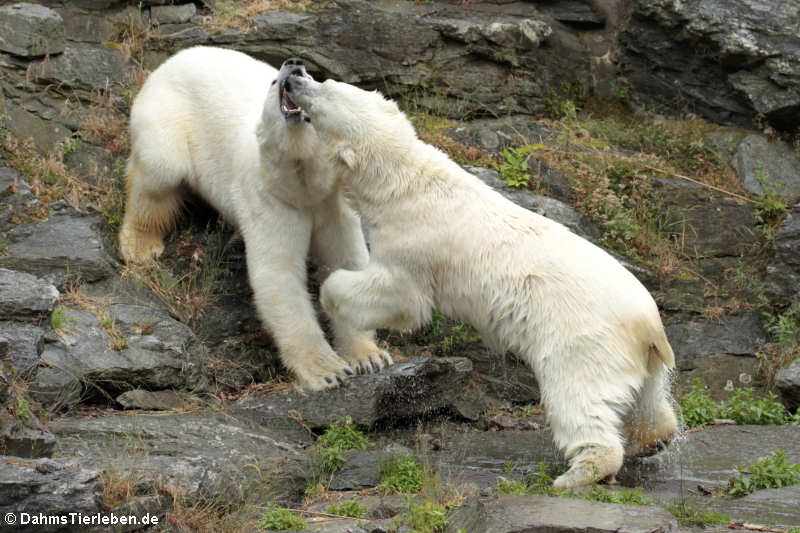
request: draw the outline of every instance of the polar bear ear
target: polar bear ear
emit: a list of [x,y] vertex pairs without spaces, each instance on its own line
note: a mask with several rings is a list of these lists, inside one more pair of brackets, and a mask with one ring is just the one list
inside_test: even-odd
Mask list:
[[352,170],[355,168],[356,162],[356,155],[354,150],[352,146],[348,145],[342,145],[337,148],[336,153],[339,158]]

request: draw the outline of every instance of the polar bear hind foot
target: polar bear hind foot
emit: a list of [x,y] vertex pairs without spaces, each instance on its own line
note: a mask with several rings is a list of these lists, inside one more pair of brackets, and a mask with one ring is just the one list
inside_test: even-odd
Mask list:
[[590,484],[608,478],[613,478],[623,464],[623,450],[621,446],[613,446],[595,444],[582,447],[570,460],[570,469],[555,480],[553,484],[554,489],[567,490]]
[[678,423],[674,413],[670,408],[663,412],[663,416],[655,423],[641,423],[632,427],[629,432],[628,439],[627,454],[634,456],[643,456],[652,455],[664,449],[669,446],[676,436],[678,432]]
[[384,368],[393,364],[393,360],[389,353],[376,345],[372,339],[364,338],[360,339],[352,339],[347,346],[337,346],[337,353],[348,362],[354,371],[359,374],[366,374],[378,372]]
[[146,232],[123,226],[119,235],[120,254],[126,263],[134,263],[141,264],[157,258],[162,254],[164,250],[163,233],[156,231]]

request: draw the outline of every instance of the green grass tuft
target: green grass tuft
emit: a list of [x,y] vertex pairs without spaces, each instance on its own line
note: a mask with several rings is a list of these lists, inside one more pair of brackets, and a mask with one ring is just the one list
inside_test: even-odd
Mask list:
[[366,506],[362,504],[356,499],[352,499],[339,502],[338,503],[329,505],[326,509],[326,513],[342,516],[345,516],[355,518],[363,518],[366,513]]
[[398,493],[411,494],[417,493],[422,489],[426,476],[426,470],[418,461],[415,457],[412,456],[396,457],[380,465],[380,478],[379,491],[385,494],[396,492]]
[[269,504],[259,523],[260,530],[277,531],[300,531],[306,529],[307,525],[306,520],[287,509],[281,508],[274,504]]

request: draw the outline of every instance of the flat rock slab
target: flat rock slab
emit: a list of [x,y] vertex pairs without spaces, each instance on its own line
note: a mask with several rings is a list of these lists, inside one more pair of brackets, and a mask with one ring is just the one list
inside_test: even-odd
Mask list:
[[92,282],[105,278],[114,271],[114,261],[104,249],[97,227],[105,221],[99,217],[82,217],[70,214],[55,214],[44,222],[22,224],[7,232],[8,245],[7,249],[8,255],[0,258],[0,265],[12,269],[30,273],[40,277],[60,287],[69,279],[77,277],[86,282]]
[[57,289],[52,284],[34,276],[26,273],[0,268],[0,320],[22,320],[50,313],[58,301],[60,295]]
[[62,52],[65,46],[64,33],[64,23],[62,17],[51,9],[37,4],[27,3],[18,3],[12,5],[0,7],[0,33],[3,37],[0,41],[0,50],[19,56],[28,57],[43,56],[49,54],[56,54]]
[[150,391],[139,389],[135,389],[124,393],[118,396],[115,401],[127,409],[154,410],[169,410],[184,408],[184,403],[180,396],[173,390]]
[[767,335],[762,325],[762,317],[757,313],[744,313],[736,315],[726,315],[715,321],[699,319],[692,319],[666,324],[665,329],[671,345],[678,361],[716,354],[725,353],[733,355],[752,355],[759,351],[767,342]]
[[[38,516],[39,512],[46,515],[67,516],[71,513],[91,514],[102,510],[98,495],[101,471],[72,459],[48,459],[28,460],[7,456],[0,456],[0,517],[13,512],[18,519],[20,513],[25,512]],[[11,529],[15,532],[42,532],[65,531],[62,525],[31,525],[25,526],[19,525]]]
[[185,497],[187,504],[204,497],[216,501],[237,501],[255,491],[263,490],[265,499],[258,504],[268,501],[267,492],[274,499],[291,501],[300,495],[306,484],[306,458],[302,448],[310,444],[310,436],[297,424],[293,431],[264,428],[245,418],[219,412],[203,413],[139,415],[132,416],[112,415],[88,418],[64,418],[50,423],[50,429],[58,438],[57,453],[90,464],[101,470],[135,474],[147,493],[161,486]]
[[100,389],[109,394],[115,394],[138,386],[153,389],[181,388],[186,389],[203,389],[206,383],[203,372],[206,355],[206,350],[187,326],[176,321],[160,310],[135,305],[117,304],[108,307],[107,311],[119,334],[124,337],[126,344],[124,348],[114,349],[110,344],[109,334],[101,325],[96,315],[86,310],[67,309],[65,323],[60,335],[62,341],[48,345],[41,356],[46,366],[78,379],[92,390]]
[[472,364],[469,359],[457,357],[430,358],[418,357],[394,364],[375,374],[361,375],[348,378],[342,386],[332,389],[310,393],[287,391],[268,396],[245,398],[237,402],[235,409],[249,412],[269,424],[289,420],[290,415],[300,417],[307,426],[314,428],[326,427],[345,416],[350,416],[355,424],[372,426],[378,422],[424,415],[452,405],[472,371]]
[[467,505],[461,513],[457,509],[451,517],[448,532],[454,532],[461,529],[474,533],[517,533],[521,532],[576,533],[664,533],[678,530],[677,520],[667,511],[655,506],[626,505],[591,502],[584,500],[538,496],[500,495],[471,506]]

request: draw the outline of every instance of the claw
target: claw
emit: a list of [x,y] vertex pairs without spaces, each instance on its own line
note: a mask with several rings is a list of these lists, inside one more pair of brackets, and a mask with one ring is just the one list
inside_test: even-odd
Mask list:
[[383,353],[382,356],[386,364],[386,366],[391,366],[393,363],[393,361],[391,357],[388,353]]
[[324,380],[328,385],[333,384],[333,379],[330,377],[328,376],[324,378]]
[[348,366],[349,367],[344,367],[343,371],[346,375],[351,376],[352,376],[356,373],[355,372],[352,368]]

